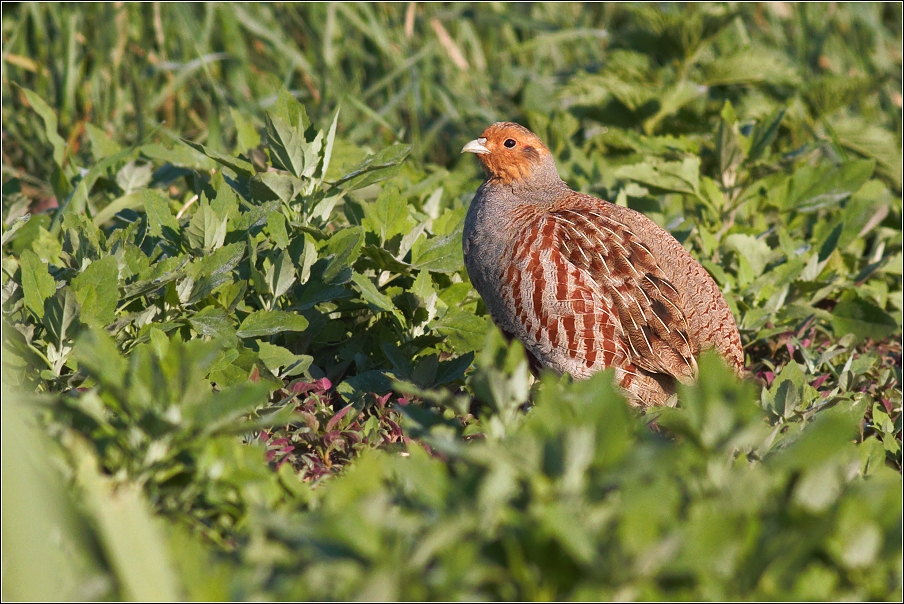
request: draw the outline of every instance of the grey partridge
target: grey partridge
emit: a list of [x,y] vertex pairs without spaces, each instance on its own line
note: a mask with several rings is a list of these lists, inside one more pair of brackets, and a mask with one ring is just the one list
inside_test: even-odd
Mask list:
[[714,348],[740,375],[744,361],[740,337],[732,314],[712,277],[670,234],[641,213],[572,190],[560,179],[551,153],[536,135],[516,123],[502,122],[486,128],[481,137],[466,144],[461,152],[476,153],[487,174],[468,211],[463,232],[464,259],[468,274],[496,325],[508,336],[521,340],[533,364],[582,379],[610,366],[633,404],[645,406],[674,404],[677,383],[691,383],[697,378],[697,357],[704,348]]

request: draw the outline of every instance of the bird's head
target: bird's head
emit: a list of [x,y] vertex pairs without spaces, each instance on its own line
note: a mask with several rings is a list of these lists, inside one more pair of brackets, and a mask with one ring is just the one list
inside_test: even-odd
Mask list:
[[554,160],[550,152],[541,140],[527,128],[511,122],[498,122],[488,127],[478,139],[470,141],[463,147],[462,152],[476,153],[488,176],[488,180],[506,184],[520,182],[552,179],[558,181]]

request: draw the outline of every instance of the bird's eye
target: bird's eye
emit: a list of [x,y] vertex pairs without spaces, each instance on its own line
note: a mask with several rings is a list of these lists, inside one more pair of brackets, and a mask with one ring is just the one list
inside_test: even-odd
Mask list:
[[515,147],[516,143],[516,141],[512,139],[506,139],[503,144],[507,148],[511,148]]

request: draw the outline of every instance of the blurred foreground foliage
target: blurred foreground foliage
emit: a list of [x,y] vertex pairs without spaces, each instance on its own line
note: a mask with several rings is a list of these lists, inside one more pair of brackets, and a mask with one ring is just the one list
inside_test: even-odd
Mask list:
[[[19,5],[3,14],[3,597],[94,599],[891,599],[901,599],[901,274],[901,9],[894,5],[585,6],[571,5]],[[638,417],[612,388],[608,373],[579,384],[547,375],[532,385],[522,351],[493,330],[462,266],[461,223],[480,176],[473,158],[456,158],[460,146],[497,118],[519,121],[537,131],[557,157],[560,173],[573,187],[642,211],[674,233],[719,282],[740,326],[752,379],[737,383],[714,357],[701,359],[701,384],[681,393],[679,406]]]

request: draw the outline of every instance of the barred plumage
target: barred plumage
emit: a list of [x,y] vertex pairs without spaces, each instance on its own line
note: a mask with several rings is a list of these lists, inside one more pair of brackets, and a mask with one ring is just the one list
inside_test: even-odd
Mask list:
[[494,124],[462,150],[477,153],[488,174],[468,212],[463,241],[467,271],[496,324],[510,336],[521,340],[535,365],[583,379],[606,367],[614,367],[618,381],[635,403],[643,405],[671,404],[677,382],[689,383],[697,378],[696,358],[702,348],[713,347],[741,373],[743,361],[740,338],[733,318],[713,279],[672,236],[640,213],[570,190],[558,176],[551,154],[537,137],[516,123]]

